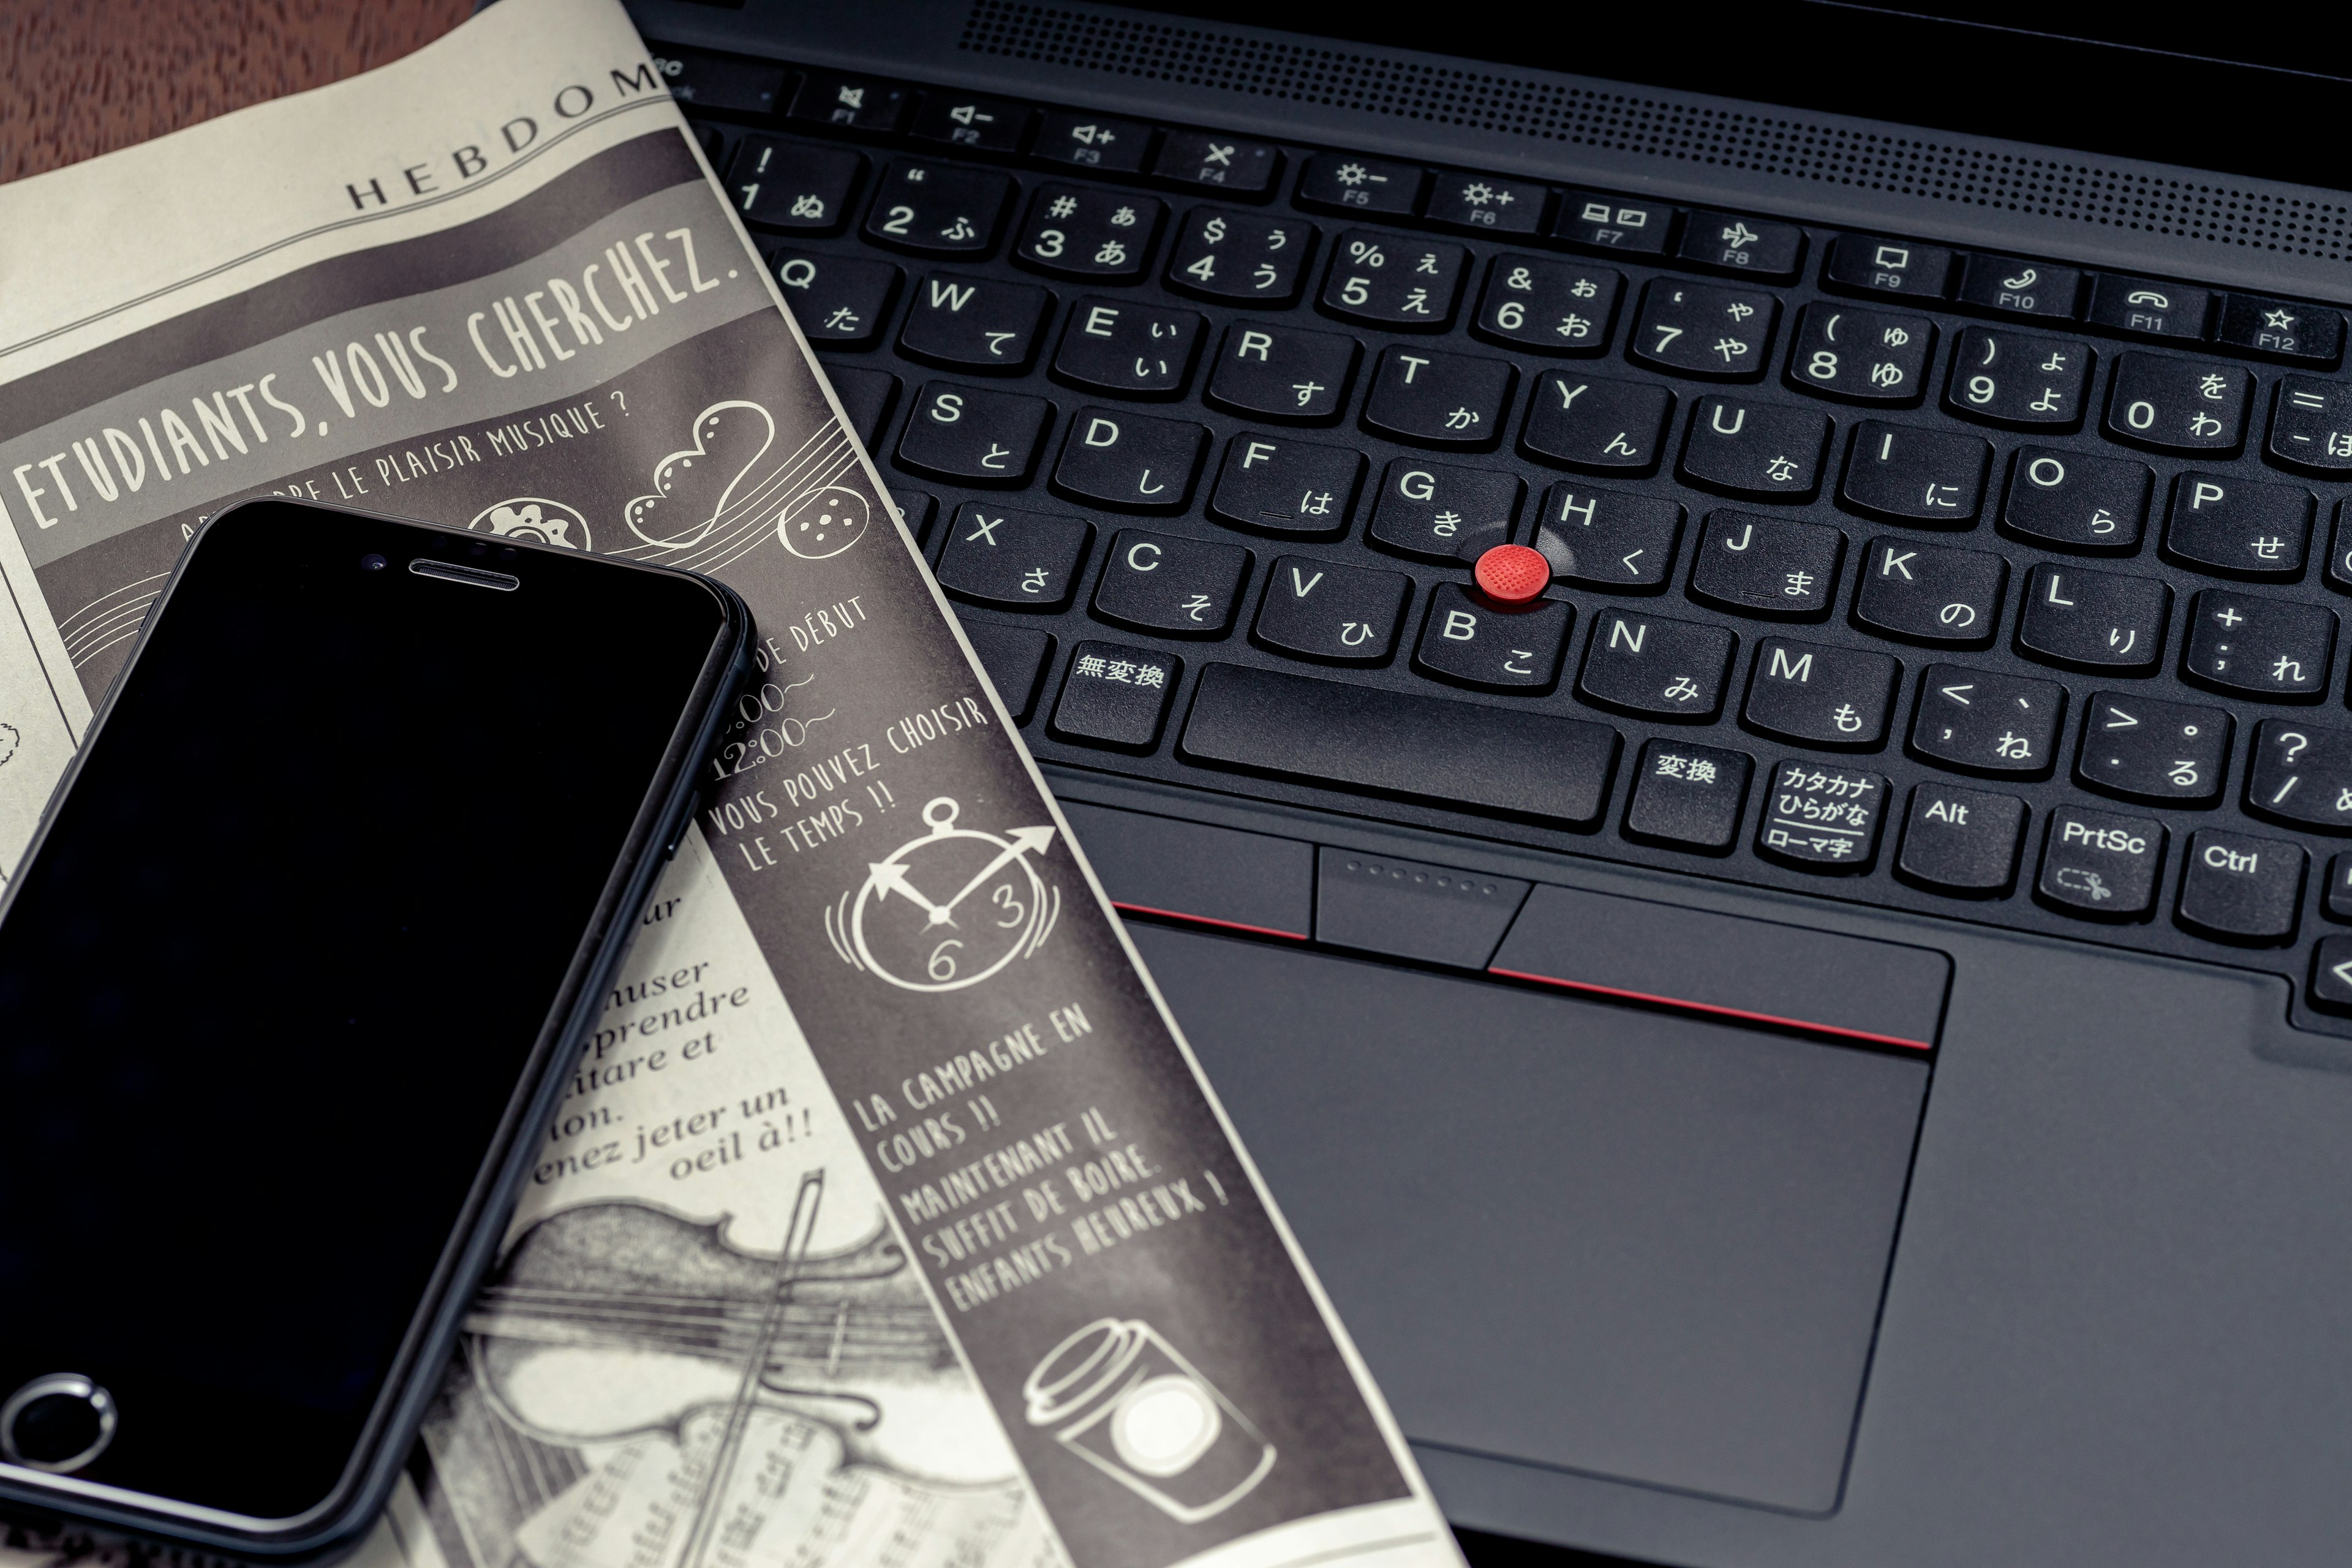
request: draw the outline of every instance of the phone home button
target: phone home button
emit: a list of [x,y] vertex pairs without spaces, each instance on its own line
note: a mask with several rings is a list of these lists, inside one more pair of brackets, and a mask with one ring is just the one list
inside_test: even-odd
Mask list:
[[115,1434],[118,1417],[114,1402],[108,1391],[82,1374],[63,1372],[37,1378],[21,1386],[0,1405],[0,1458],[22,1467],[54,1473],[72,1472],[88,1465],[104,1451]]

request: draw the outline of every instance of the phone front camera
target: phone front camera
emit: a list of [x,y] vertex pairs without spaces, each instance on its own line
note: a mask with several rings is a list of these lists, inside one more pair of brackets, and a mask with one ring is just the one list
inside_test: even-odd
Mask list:
[[360,563],[363,571],[374,572],[383,570],[387,564],[385,556],[379,553],[368,553],[362,557]]

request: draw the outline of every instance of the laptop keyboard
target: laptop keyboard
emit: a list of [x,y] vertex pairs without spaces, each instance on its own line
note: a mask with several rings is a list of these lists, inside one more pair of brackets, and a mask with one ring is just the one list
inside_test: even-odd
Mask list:
[[2352,587],[2352,384],[2339,377],[2346,323],[2334,308],[1798,222],[653,46],[1034,753],[1060,763],[2278,973],[2298,986],[2297,1011],[2351,1012],[2352,760],[2337,608]]

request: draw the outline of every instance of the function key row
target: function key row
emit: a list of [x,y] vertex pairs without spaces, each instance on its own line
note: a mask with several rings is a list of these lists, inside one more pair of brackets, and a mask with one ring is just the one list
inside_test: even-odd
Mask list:
[[[982,92],[923,88],[854,73],[792,68],[700,50],[655,46],[656,62],[674,93],[690,107],[858,136],[900,138],[980,158],[1023,158],[1074,172],[1219,190],[1239,199],[1265,202],[1277,194],[1286,169],[1283,151],[1269,142],[1085,111],[1044,108]],[[1955,303],[1988,314],[2051,322],[2078,322],[2117,336],[2217,347],[2289,363],[2332,367],[2343,357],[2344,317],[2325,306],[1851,232],[1832,237],[1820,263],[1822,286],[1838,293]],[[1545,239],[1592,251],[1649,257],[1694,268],[1783,281],[1798,279],[1808,259],[1808,231],[1796,224],[1609,193],[1332,151],[1306,157],[1292,194],[1301,209],[1426,224],[1457,232]]]

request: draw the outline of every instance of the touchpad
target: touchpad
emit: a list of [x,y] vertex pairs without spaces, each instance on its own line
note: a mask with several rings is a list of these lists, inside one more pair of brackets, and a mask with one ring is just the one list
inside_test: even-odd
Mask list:
[[1798,1510],[1835,1509],[1928,1075],[1924,1062],[1696,1019],[1141,924],[1129,929],[1408,1436],[1427,1443]]

